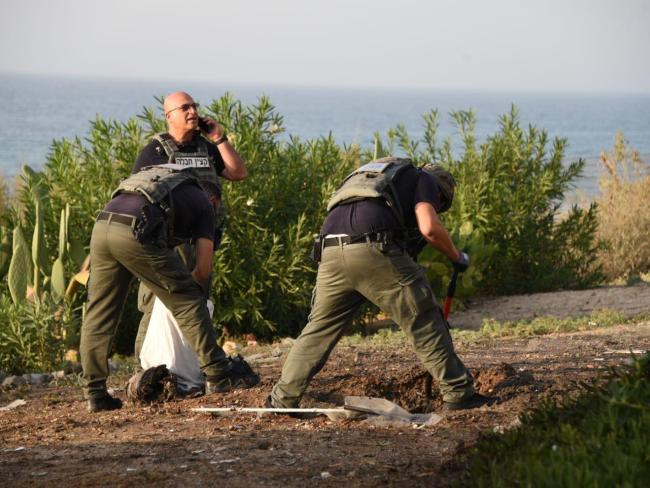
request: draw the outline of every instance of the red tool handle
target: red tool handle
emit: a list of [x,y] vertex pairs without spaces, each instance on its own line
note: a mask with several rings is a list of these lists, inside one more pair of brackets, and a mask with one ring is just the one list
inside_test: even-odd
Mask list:
[[447,319],[449,315],[455,292],[457,280],[459,274],[458,271],[454,270],[448,286],[447,293],[443,305],[443,314],[445,319]]

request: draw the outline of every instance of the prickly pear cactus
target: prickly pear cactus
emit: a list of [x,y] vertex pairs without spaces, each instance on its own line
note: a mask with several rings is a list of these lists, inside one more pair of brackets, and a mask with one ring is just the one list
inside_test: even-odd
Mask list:
[[2,238],[0,241],[0,279],[4,278],[8,270],[8,269],[12,254],[12,250],[11,243],[7,229],[3,229]]
[[28,281],[32,271],[29,247],[20,228],[16,227],[13,233],[13,251],[8,273],[8,283],[11,296],[15,304],[18,304],[25,301]]
[[41,203],[37,201],[35,206],[36,212],[35,219],[35,223],[32,242],[32,259],[34,267],[34,274],[33,283],[35,294],[38,296],[41,290],[41,276],[46,273],[45,268],[47,262],[45,242],[44,241],[44,231],[42,214],[41,209]]
[[66,290],[65,275],[65,271],[63,261],[61,257],[56,259],[53,265],[50,280],[51,292],[52,298],[58,301],[63,299]]
[[50,287],[52,296],[56,301],[61,300],[65,296],[66,288],[65,276],[64,257],[66,250],[67,244],[69,205],[65,205],[67,206],[61,211],[61,215],[59,233],[58,257],[54,263],[52,268],[52,272],[50,278]]

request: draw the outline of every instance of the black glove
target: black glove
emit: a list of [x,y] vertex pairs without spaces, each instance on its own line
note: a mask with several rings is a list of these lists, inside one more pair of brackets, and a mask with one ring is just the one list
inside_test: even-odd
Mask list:
[[453,266],[456,271],[460,273],[466,271],[470,264],[470,258],[468,254],[464,252],[460,252],[460,256],[458,260],[455,262],[453,262]]

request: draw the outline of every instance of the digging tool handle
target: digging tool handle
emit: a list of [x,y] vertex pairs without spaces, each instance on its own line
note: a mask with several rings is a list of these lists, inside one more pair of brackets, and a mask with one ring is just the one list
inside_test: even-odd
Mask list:
[[448,285],[447,293],[444,301],[443,308],[443,315],[445,319],[449,319],[448,318],[456,288],[457,280],[459,272],[455,269]]

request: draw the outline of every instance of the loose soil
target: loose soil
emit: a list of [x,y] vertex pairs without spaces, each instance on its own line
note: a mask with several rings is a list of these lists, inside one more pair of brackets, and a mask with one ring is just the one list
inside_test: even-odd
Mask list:
[[[52,386],[0,391],[0,406],[18,398],[26,399],[26,405],[0,413],[0,484],[10,486],[187,486],[226,485],[230,487],[287,486],[405,486],[439,486],[459,478],[465,453],[485,431],[502,431],[519,426],[518,416],[546,398],[556,399],[579,392],[579,382],[593,380],[606,369],[629,361],[631,350],[650,350],[650,321],[585,332],[526,338],[509,338],[456,345],[459,355],[472,371],[480,392],[500,398],[496,405],[468,411],[444,414],[444,419],[435,426],[421,428],[385,426],[357,420],[331,421],[323,416],[307,421],[280,416],[229,415],[220,417],[190,411],[198,406],[261,406],[279,375],[289,346],[280,344],[272,354],[266,349],[249,348],[244,353],[258,358],[255,364],[263,377],[261,384],[253,389],[147,406],[128,406],[119,411],[88,414],[78,386]],[[367,395],[387,398],[412,411],[442,411],[439,397],[430,406],[424,397],[424,372],[409,347],[402,345],[387,346],[369,342],[350,343],[336,348],[323,371],[314,379],[302,403],[305,407],[341,405],[345,395]],[[124,377],[113,376],[111,384],[124,399]],[[650,298],[644,301],[644,311],[650,310]],[[577,300],[574,295],[565,295],[569,301]]]

